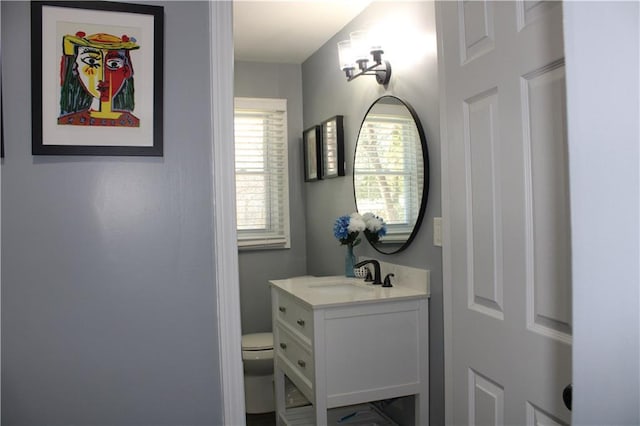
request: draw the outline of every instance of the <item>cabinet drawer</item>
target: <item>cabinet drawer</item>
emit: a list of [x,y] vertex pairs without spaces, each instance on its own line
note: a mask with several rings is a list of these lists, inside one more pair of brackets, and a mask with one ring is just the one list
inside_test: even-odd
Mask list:
[[309,309],[296,302],[293,298],[283,293],[278,293],[277,312],[277,318],[289,326],[294,330],[298,332],[311,341],[313,334],[313,315],[312,310]]
[[285,360],[294,371],[312,384],[314,381],[314,372],[313,357],[309,348],[306,348],[302,345],[283,327],[279,327],[275,344],[278,355]]

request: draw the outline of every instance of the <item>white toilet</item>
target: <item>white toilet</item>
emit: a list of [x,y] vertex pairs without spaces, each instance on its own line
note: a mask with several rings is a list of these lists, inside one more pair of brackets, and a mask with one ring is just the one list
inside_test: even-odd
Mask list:
[[[273,378],[274,366],[273,333],[259,333],[242,335],[242,353],[244,376],[245,400],[245,411],[249,414],[267,413],[275,411],[274,392],[274,382]],[[285,382],[285,403],[288,409],[310,404],[304,396],[287,378]]]
[[274,368],[273,333],[254,333],[242,335],[242,353],[244,376],[245,400],[245,411],[250,414],[267,413],[275,410],[274,397],[273,376]]

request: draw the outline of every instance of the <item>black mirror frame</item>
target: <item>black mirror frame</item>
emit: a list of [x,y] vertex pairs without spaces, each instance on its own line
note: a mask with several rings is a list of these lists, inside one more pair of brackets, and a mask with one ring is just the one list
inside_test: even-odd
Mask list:
[[[398,97],[390,95],[386,95],[376,99],[367,110],[362,120],[356,141],[354,152],[353,191],[354,202],[357,210],[357,205],[355,182],[355,158],[357,151],[360,134],[363,125],[371,109],[381,100],[385,98],[393,98],[405,106],[410,113],[416,125],[421,143],[424,169],[424,182],[420,206],[416,222],[408,239],[395,250],[391,251],[382,251],[380,246],[387,245],[379,243],[374,244],[367,237],[367,240],[374,249],[380,253],[386,255],[390,255],[399,253],[406,249],[414,240],[419,230],[424,218],[428,199],[430,178],[430,170],[427,140],[420,120],[416,112],[412,106]],[[397,246],[393,243],[388,243],[389,246]]]

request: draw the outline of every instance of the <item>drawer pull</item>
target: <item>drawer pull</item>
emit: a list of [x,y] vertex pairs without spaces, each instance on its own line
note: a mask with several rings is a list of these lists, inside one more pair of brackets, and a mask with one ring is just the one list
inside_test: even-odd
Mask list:
[[287,344],[285,343],[280,343],[280,345],[279,345],[282,349],[286,349],[287,348]]
[[305,323],[306,322],[302,319],[298,319],[297,322],[297,324],[301,326],[302,327],[304,327]]
[[283,313],[286,312],[286,307],[282,306],[281,306],[277,309],[279,309],[279,311]]
[[302,360],[298,360],[297,362],[300,367],[305,368],[306,366],[306,362]]

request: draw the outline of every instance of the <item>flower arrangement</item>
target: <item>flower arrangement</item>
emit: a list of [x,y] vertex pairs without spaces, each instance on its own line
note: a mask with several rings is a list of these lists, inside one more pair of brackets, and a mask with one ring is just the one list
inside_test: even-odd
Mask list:
[[349,215],[340,216],[336,220],[333,227],[334,235],[342,245],[349,245],[353,247],[359,244],[362,241],[359,235],[362,231],[371,243],[377,243],[386,234],[387,230],[386,225],[383,219],[371,213],[366,213],[362,215],[356,212]]
[[361,214],[355,212],[348,215],[341,216],[336,219],[333,229],[334,235],[342,245],[347,245],[353,247],[359,244],[361,241],[358,234],[366,229],[366,225]]
[[362,217],[365,223],[364,233],[368,240],[373,244],[379,242],[382,237],[386,235],[387,231],[386,224],[382,218],[371,213],[365,213]]
[[347,215],[341,216],[336,219],[333,229],[334,235],[342,245],[346,245],[347,249],[345,260],[345,276],[350,277],[355,277],[354,265],[356,264],[356,258],[353,252],[353,248],[361,242],[361,238],[359,236],[360,232],[364,232],[366,236],[372,244],[378,242],[382,236],[386,235],[386,226],[383,219],[371,213],[366,213],[363,215],[356,212]]

